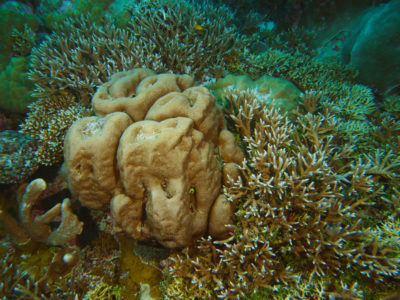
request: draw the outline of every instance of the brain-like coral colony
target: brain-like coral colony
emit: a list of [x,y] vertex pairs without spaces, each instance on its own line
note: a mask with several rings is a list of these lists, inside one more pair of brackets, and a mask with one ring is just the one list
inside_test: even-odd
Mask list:
[[[357,81],[357,70],[332,58],[325,61],[311,45],[313,33],[299,28],[280,33],[262,16],[250,12],[245,20],[217,1],[167,0],[105,1],[83,0],[62,1],[42,0],[38,11],[45,9],[41,25],[50,31],[45,37],[36,26],[22,26],[13,31],[13,54],[8,65],[0,75],[6,79],[3,107],[28,113],[20,131],[5,130],[0,133],[0,183],[11,184],[0,195],[0,284],[0,298],[22,299],[206,299],[397,299],[400,289],[400,120],[400,96],[389,94],[382,95]],[[0,115],[0,128],[6,127],[9,116]],[[83,10],[99,13],[77,16]],[[13,102],[14,91],[21,101]]]
[[220,73],[227,57],[232,49],[241,44],[241,38],[235,29],[233,13],[224,6],[217,7],[207,2],[200,5],[187,1],[158,0],[154,1],[143,0],[126,3],[124,10],[123,25],[119,24],[111,16],[96,22],[90,16],[69,18],[55,27],[53,32],[37,47],[32,50],[32,59],[29,75],[35,86],[33,94],[40,100],[30,104],[28,117],[22,125],[22,132],[26,133],[38,140],[38,148],[36,152],[37,161],[42,165],[50,166],[62,161],[63,139],[68,128],[76,119],[92,114],[87,108],[97,86],[107,82],[113,73],[140,67],[147,67],[157,72],[171,71],[177,73],[186,73],[198,79]]
[[236,145],[234,136],[226,128],[222,111],[216,106],[215,99],[205,87],[193,86],[193,80],[189,75],[157,74],[148,69],[135,69],[113,75],[110,81],[101,86],[92,99],[93,109],[99,116],[83,118],[75,122],[68,131],[65,140],[65,162],[69,186],[72,193],[83,205],[93,209],[103,209],[110,206],[115,228],[123,230],[133,237],[139,239],[152,238],[167,247],[180,247],[188,245],[206,233],[219,237],[225,237],[229,229],[223,225],[231,223],[233,203],[227,202],[221,191],[223,178],[235,177],[238,172],[238,166],[244,156]]

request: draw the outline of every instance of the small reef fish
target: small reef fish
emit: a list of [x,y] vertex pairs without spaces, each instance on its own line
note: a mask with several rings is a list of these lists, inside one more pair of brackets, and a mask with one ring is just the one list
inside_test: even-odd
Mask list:
[[64,90],[60,90],[59,92],[60,94],[65,96],[69,94],[68,92]]
[[202,25],[198,24],[194,24],[194,28],[197,30],[201,31],[205,29],[204,28]]

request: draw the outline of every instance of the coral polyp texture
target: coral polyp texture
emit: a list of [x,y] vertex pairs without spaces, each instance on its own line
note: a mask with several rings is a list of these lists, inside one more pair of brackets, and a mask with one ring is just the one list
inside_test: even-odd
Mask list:
[[224,238],[231,231],[224,226],[231,222],[234,203],[228,203],[222,194],[221,189],[223,178],[234,178],[243,155],[235,143],[235,138],[226,128],[223,113],[216,105],[215,99],[205,87],[193,86],[193,78],[187,75],[163,74],[156,75],[152,70],[142,68],[115,74],[110,81],[100,86],[92,100],[93,109],[99,116],[84,118],[75,122],[68,131],[65,141],[65,164],[67,172],[69,187],[74,197],[78,198],[83,205],[93,209],[111,209],[115,230],[123,230],[136,239],[154,239],[169,248],[185,246],[207,233]]
[[[240,167],[240,176],[230,180],[224,187],[226,200],[237,203],[232,236],[221,241],[204,238],[198,242],[197,246],[175,254],[170,257],[165,293],[169,299],[183,298],[216,299],[240,299],[244,297],[270,299],[304,298],[325,299],[331,297],[358,299],[364,295],[370,297],[383,281],[386,285],[394,284],[400,271],[400,259],[398,234],[394,233],[399,217],[395,212],[386,223],[370,228],[371,217],[376,214],[373,207],[384,210],[388,216],[393,210],[396,200],[386,200],[382,188],[388,189],[388,194],[395,193],[398,189],[392,189],[391,183],[398,187],[398,180],[382,184],[387,179],[375,169],[374,165],[382,165],[384,158],[378,162],[357,157],[349,145],[338,145],[334,135],[337,122],[332,115],[299,115],[292,121],[272,107],[264,106],[255,91],[231,91],[225,94],[231,107],[231,120],[241,137],[246,156]],[[389,155],[387,165],[395,168],[398,162]]]

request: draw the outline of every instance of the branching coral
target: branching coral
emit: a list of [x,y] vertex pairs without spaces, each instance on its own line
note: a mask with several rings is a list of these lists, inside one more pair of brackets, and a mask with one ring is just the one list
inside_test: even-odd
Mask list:
[[93,24],[89,18],[80,17],[68,19],[59,25],[57,29],[42,42],[38,48],[34,48],[32,52],[32,63],[29,76],[35,85],[34,95],[40,99],[47,99],[53,96],[71,96],[84,105],[88,105],[94,93],[97,86],[107,81],[113,73],[127,70],[137,67],[149,67],[156,71],[161,71],[165,69],[158,57],[155,44],[145,44],[141,38],[135,38],[133,34],[125,29],[118,28],[107,19],[104,23],[99,25]]
[[[255,290],[263,288],[269,291],[269,297],[279,299],[281,287],[292,295],[304,284],[314,286],[308,297],[325,298],[331,296],[345,295],[360,296],[360,288],[355,288],[356,284],[365,286],[366,278],[371,284],[393,279],[399,272],[400,257],[398,249],[376,246],[364,230],[363,222],[367,208],[373,204],[381,191],[372,176],[368,174],[369,165],[354,157],[351,147],[335,145],[336,120],[328,115],[300,115],[293,123],[272,108],[264,107],[251,91],[228,93],[228,101],[231,105],[231,119],[242,137],[247,156],[241,167],[241,179],[232,180],[225,186],[226,196],[229,201],[239,201],[234,235],[224,241],[201,240],[195,249],[190,249],[185,255],[177,254],[171,257],[170,274],[188,296],[192,291],[191,284],[213,292],[211,298],[239,298]],[[170,299],[175,297],[176,286],[172,282],[165,292]],[[340,276],[343,272],[351,277]]]
[[[232,24],[233,14],[225,7],[215,7],[210,4],[196,5],[183,0],[177,1],[159,0],[157,1],[143,1],[130,4],[128,26],[124,28],[116,27],[109,18],[105,18],[101,24],[93,24],[89,17],[71,18],[62,23],[36,48],[32,52],[32,61],[29,77],[35,84],[33,95],[41,99],[30,106],[31,116],[23,126],[23,131],[35,137],[40,136],[41,145],[38,154],[39,162],[46,165],[52,165],[60,160],[60,143],[66,131],[60,130],[56,137],[52,126],[54,112],[49,114],[45,109],[48,104],[60,99],[59,103],[65,110],[72,101],[87,107],[97,86],[107,81],[113,73],[140,67],[147,67],[157,72],[170,70],[180,73],[189,73],[199,77],[210,71],[215,71],[223,65],[223,61],[229,50],[241,40]],[[32,126],[38,110],[44,112],[41,116],[46,116],[38,127]],[[59,114],[57,120],[68,127],[71,123],[71,119]]]
[[[350,66],[335,62],[323,61],[305,53],[282,50],[271,47],[264,52],[256,55],[245,50],[242,54],[242,63],[235,66],[230,71],[250,74],[253,77],[257,77],[261,74],[266,74],[285,78],[293,82],[303,91],[312,91],[319,94],[318,98],[314,98],[314,107],[305,107],[319,113],[324,110],[330,110],[340,121],[337,129],[339,134],[345,141],[357,144],[360,152],[374,150],[374,145],[371,146],[371,138],[376,130],[375,126],[368,117],[373,113],[377,111],[374,94],[371,89],[365,86],[355,83],[357,72]],[[306,106],[311,103],[305,103]],[[392,125],[393,122],[387,125]]]
[[184,1],[156,0],[158,1],[141,1],[129,4],[130,20],[127,28],[117,28],[107,17],[101,25],[92,24],[91,18],[71,18],[60,24],[52,34],[37,48],[33,50],[33,58],[30,75],[36,86],[34,95],[40,98],[69,94],[74,95],[82,104],[88,104],[97,86],[107,81],[111,74],[139,67],[148,67],[157,72],[169,70],[179,73],[188,73],[200,76],[211,66],[216,67],[222,63],[223,58],[226,53],[239,39],[232,24],[233,15],[227,8],[221,7],[217,8],[210,4],[198,5]]
[[177,73],[187,73],[198,78],[210,72],[214,75],[216,71],[221,72],[224,64],[224,60],[231,49],[239,44],[241,39],[235,30],[233,13],[224,5],[214,6],[208,0],[201,3],[190,2],[185,0],[174,1],[170,0],[141,0],[131,5],[130,12],[132,18],[128,28],[136,37],[143,39],[146,45],[156,45],[156,51],[167,68]]
[[69,96],[60,96],[58,97],[52,97],[48,99],[42,99],[30,104],[29,108],[30,112],[21,127],[21,132],[25,133],[34,138],[37,142],[37,149],[35,152],[35,163],[39,163],[43,165],[52,165],[62,160],[63,152],[63,146],[65,134],[67,130],[75,120],[90,115],[91,111],[74,101],[73,97]]
[[12,53],[13,51],[14,56],[26,56],[30,54],[31,50],[35,43],[35,37],[36,35],[34,31],[26,24],[24,24],[24,26],[23,31],[20,31],[16,28],[13,29],[11,33],[11,37],[12,37],[14,41],[13,42]]
[[393,248],[400,251],[400,220],[398,217],[392,216],[380,225],[375,227],[368,230],[369,238],[371,240],[376,241],[379,247],[388,247]]

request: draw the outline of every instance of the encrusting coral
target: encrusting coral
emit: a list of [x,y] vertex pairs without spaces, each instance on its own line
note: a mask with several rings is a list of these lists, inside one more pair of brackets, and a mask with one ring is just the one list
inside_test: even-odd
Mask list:
[[[171,256],[167,272],[167,282],[165,293],[167,298],[240,299],[246,295],[250,299],[260,297],[271,299],[286,299],[290,297],[325,299],[329,297],[359,298],[363,295],[375,292],[380,283],[393,284],[400,271],[400,255],[398,244],[394,245],[389,237],[385,243],[378,243],[375,237],[388,234],[396,222],[392,222],[378,229],[367,230],[371,221],[369,214],[377,214],[371,210],[374,206],[384,209],[383,188],[380,182],[384,177],[374,177],[372,164],[359,159],[348,145],[337,146],[334,135],[337,122],[331,115],[300,115],[291,122],[274,108],[263,106],[255,91],[229,91],[226,96],[231,108],[231,120],[242,138],[242,144],[246,151],[246,157],[240,167],[240,176],[231,180],[223,187],[228,201],[238,202],[232,236],[221,241],[204,238],[197,243],[196,247],[188,248]],[[385,210],[390,210],[389,203]]]
[[291,113],[297,109],[301,101],[301,95],[303,94],[294,84],[287,80],[266,75],[263,76],[254,81],[248,75],[232,75],[230,74],[223,77],[208,86],[213,92],[218,100],[224,97],[225,89],[245,90],[248,89],[257,90],[259,98],[264,100],[264,105],[268,105],[273,104],[274,107],[279,109],[283,112]]
[[156,75],[151,70],[142,68],[115,74],[110,81],[100,87],[92,99],[93,110],[101,116],[80,119],[71,126],[66,136],[64,154],[69,186],[74,197],[79,199],[82,204],[93,209],[106,209],[110,204],[115,230],[124,230],[131,236],[140,239],[154,238],[166,247],[179,247],[187,245],[206,233],[209,226],[214,236],[225,236],[230,231],[220,223],[230,222],[234,204],[228,203],[221,193],[221,179],[235,176],[235,166],[243,160],[243,155],[235,143],[235,138],[225,127],[225,122],[222,112],[216,105],[214,97],[206,88],[193,86],[193,78],[187,75],[163,74]]

